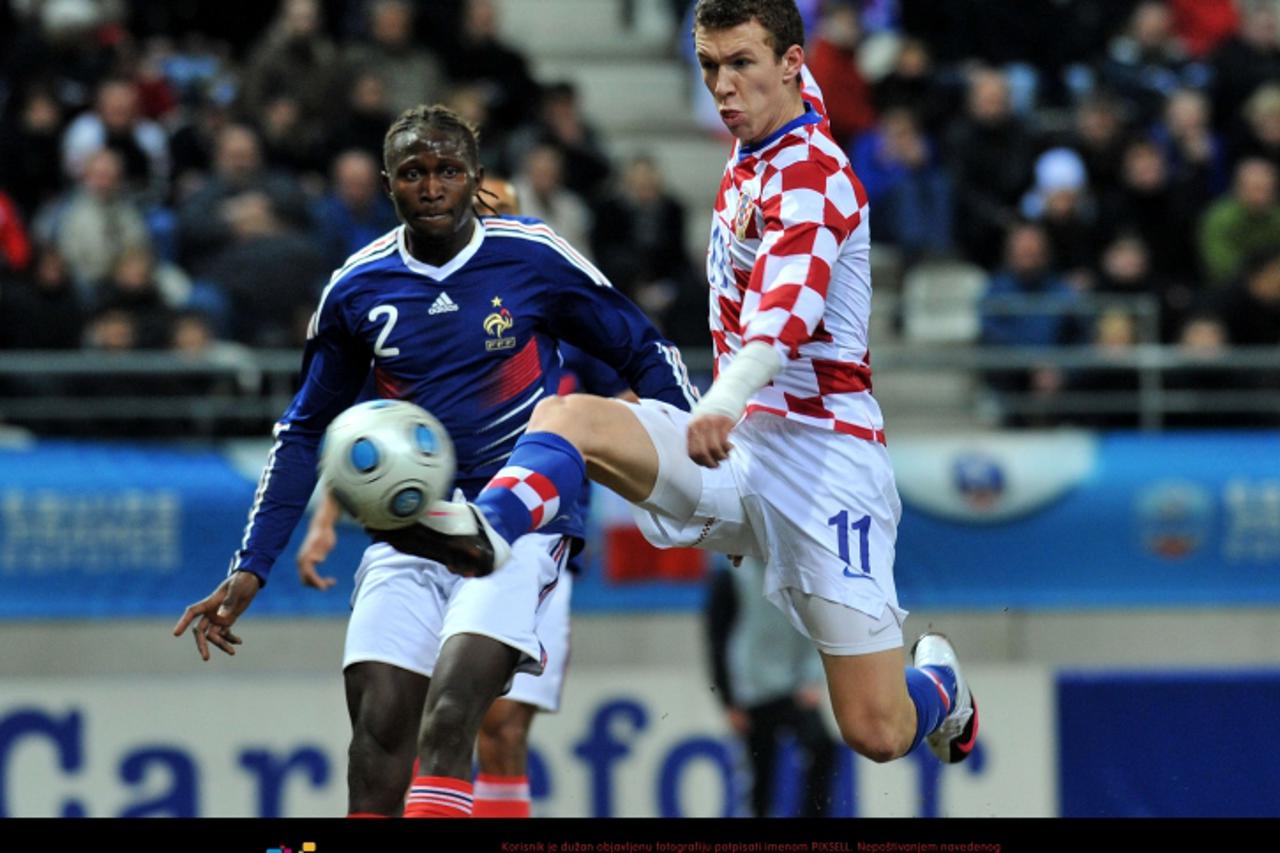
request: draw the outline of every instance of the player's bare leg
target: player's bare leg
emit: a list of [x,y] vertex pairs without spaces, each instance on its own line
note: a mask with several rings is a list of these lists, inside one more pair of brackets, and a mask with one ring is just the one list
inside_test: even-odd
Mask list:
[[531,816],[531,801],[528,774],[528,736],[538,708],[528,703],[499,698],[491,706],[482,723],[476,746],[478,769],[475,780],[473,816],[488,818],[527,818]]
[[836,722],[844,742],[859,754],[876,762],[886,762],[905,754],[911,745],[917,724],[916,709],[909,696],[903,676],[903,658],[901,648],[861,655],[835,655],[821,654]]
[[545,399],[536,406],[527,432],[552,432],[567,440],[582,454],[591,480],[607,487],[628,501],[643,501],[652,494],[659,473],[658,454],[649,435],[630,406],[615,399],[582,394],[575,394]]
[[349,791],[348,811],[352,814],[398,815],[402,807],[404,792],[410,780],[416,751],[420,716],[418,712],[428,693],[429,678],[385,663],[364,662],[351,665],[344,672],[348,708],[352,726],[352,737],[349,749],[348,787]]
[[480,772],[491,775],[506,777],[525,776],[527,767],[528,737],[537,708],[526,703],[499,698],[492,704],[482,723],[476,749]]
[[473,748],[483,719],[493,701],[500,695],[519,659],[518,651],[491,638],[474,634],[458,634],[449,638],[441,650],[426,698],[426,705],[419,744],[419,757],[422,775],[470,780]]

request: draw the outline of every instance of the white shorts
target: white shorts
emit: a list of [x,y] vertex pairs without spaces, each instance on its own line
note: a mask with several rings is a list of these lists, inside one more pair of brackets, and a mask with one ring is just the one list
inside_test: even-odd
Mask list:
[[[651,497],[633,508],[637,524],[648,541],[659,547],[694,547],[761,558],[766,564],[764,595],[790,617],[793,624],[828,654],[862,654],[902,646],[901,624],[907,613],[898,606],[893,570],[897,526],[901,515],[901,504],[886,448],[881,444],[761,413],[752,414],[733,429],[730,457],[715,470],[698,466],[688,458],[686,441],[688,413],[655,399],[630,405],[655,445],[659,459],[658,482]],[[851,608],[868,618],[855,620],[866,628],[853,633],[809,607],[799,607],[788,589]]]
[[569,539],[560,535],[531,533],[514,542],[511,559],[498,570],[483,578],[465,578],[451,573],[439,563],[398,552],[386,543],[374,543],[367,549],[357,572],[342,668],[361,662],[383,662],[430,677],[444,642],[455,634],[468,633],[488,636],[522,653],[516,671],[539,675],[549,660],[539,636],[539,623],[549,601],[562,578],[569,551]]
[[545,650],[547,662],[541,675],[518,673],[514,678],[511,688],[503,698],[530,705],[547,712],[556,712],[559,708],[570,655],[570,609],[573,580],[572,571],[561,571],[559,582],[545,603],[545,609],[538,624],[537,632]]

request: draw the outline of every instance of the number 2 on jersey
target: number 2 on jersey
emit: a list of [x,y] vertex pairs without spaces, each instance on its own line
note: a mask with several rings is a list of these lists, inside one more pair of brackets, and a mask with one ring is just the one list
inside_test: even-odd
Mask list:
[[840,559],[846,564],[844,575],[848,577],[856,577],[860,576],[850,570],[850,546],[848,533],[851,528],[859,532],[859,555],[861,572],[865,575],[870,574],[869,555],[869,537],[871,518],[868,514],[855,522],[849,523],[849,514],[847,510],[840,511],[826,522],[836,528],[838,552]]
[[377,322],[379,317],[385,316],[388,320],[378,336],[374,349],[374,355],[378,357],[391,357],[399,355],[400,351],[398,347],[384,347],[398,319],[398,310],[392,305],[379,305],[371,310],[368,316],[369,322]]

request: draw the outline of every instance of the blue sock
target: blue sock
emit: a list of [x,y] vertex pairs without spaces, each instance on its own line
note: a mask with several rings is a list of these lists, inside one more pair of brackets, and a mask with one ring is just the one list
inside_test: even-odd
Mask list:
[[934,731],[946,717],[955,701],[957,687],[954,674],[950,667],[930,666],[921,668],[907,668],[906,673],[907,689],[917,711],[917,724],[915,736],[908,752],[913,751],[927,735]]
[[561,436],[548,432],[535,432],[520,437],[506,465],[490,480],[475,502],[495,530],[509,543],[573,509],[586,476],[584,458],[573,445]]

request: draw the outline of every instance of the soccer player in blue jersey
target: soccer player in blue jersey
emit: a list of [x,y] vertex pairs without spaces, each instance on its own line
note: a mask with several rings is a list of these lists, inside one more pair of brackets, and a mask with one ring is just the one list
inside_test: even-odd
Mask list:
[[[559,340],[579,346],[611,367],[639,394],[687,411],[695,398],[677,352],[599,272],[542,222],[504,217],[480,220],[471,207],[482,176],[475,131],[450,110],[437,106],[408,109],[390,127],[384,144],[385,184],[403,224],[352,257],[329,281],[313,319],[303,364],[303,385],[282,419],[229,576],[206,598],[188,607],[173,631],[178,636],[192,625],[198,652],[207,661],[210,644],[231,655],[241,640],[231,629],[262,586],[315,489],[316,448],[327,424],[355,400],[371,371],[379,395],[413,400],[437,415],[453,438],[458,459],[456,486],[472,497],[505,467],[536,403],[555,394]],[[502,571],[483,577],[461,577],[440,563],[404,553],[399,535],[378,531],[359,568],[344,656],[344,677],[353,732],[349,756],[349,814],[419,816],[466,816],[472,812],[471,756],[482,717],[516,672],[541,672],[544,652],[537,636],[539,609],[553,591],[582,524],[575,497],[586,471],[553,440],[537,464],[577,465],[576,481],[562,500],[548,477],[529,477],[528,488],[538,496],[541,530],[503,544]],[[421,762],[421,775],[410,779],[415,753]]]
[[[509,691],[491,705],[482,722],[476,746],[477,769],[473,798],[473,817],[531,817],[531,798],[527,773],[528,741],[534,717],[540,712],[555,712],[559,709],[567,668],[570,643],[569,612],[577,565],[571,557],[568,568],[546,602],[537,633],[549,656],[543,674],[517,673]],[[336,578],[320,576],[317,566],[325,560],[337,543],[336,523],[342,511],[332,495],[324,495],[316,509],[296,558],[302,584],[323,591],[337,583]],[[636,398],[614,371],[571,345],[559,347],[563,365],[556,392],[560,395],[582,391],[608,397]],[[518,195],[509,181],[486,175],[477,198],[477,208],[500,215],[519,215]],[[585,516],[589,502],[589,491],[584,488],[579,499]]]

